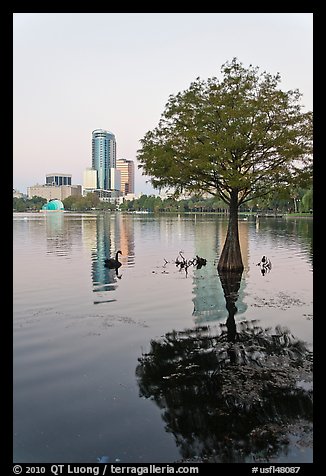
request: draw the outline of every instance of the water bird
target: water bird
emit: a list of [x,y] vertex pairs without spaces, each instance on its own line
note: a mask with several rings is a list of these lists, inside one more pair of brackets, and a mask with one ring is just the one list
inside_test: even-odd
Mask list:
[[116,252],[115,258],[106,258],[105,261],[105,267],[107,267],[111,269],[115,269],[119,268],[122,264],[118,259],[118,255],[120,254],[122,255],[121,249]]
[[261,260],[258,264],[257,262],[257,266],[271,267],[271,261],[264,255],[263,255]]
[[176,266],[180,266],[180,270],[182,268],[186,265],[186,260],[182,253],[182,251],[179,251],[179,255],[182,259],[182,261],[179,260],[179,257],[176,258],[175,262]]
[[267,272],[271,270],[272,266],[272,264],[269,258],[267,258],[264,254],[260,262],[256,264],[258,265],[256,266],[260,266],[262,274],[264,275]]
[[208,261],[204,258],[200,257],[197,255],[196,256],[196,265],[198,269],[203,266],[206,266],[207,262]]

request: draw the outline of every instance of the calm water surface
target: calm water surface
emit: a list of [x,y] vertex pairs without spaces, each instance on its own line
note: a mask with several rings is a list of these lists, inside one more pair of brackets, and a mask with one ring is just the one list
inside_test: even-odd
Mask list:
[[[189,355],[208,355],[207,336],[219,335],[224,330],[228,314],[223,290],[216,268],[228,222],[213,215],[165,216],[110,214],[64,214],[14,214],[14,461],[40,463],[96,462],[102,459],[129,463],[174,462],[214,453],[219,462],[219,449],[225,438],[224,423],[206,430],[209,425],[206,420],[216,410],[219,388],[211,389],[207,379],[217,374],[213,370],[207,371],[203,381],[195,371],[192,381],[184,379],[188,369],[211,364],[189,361]],[[242,253],[245,268],[236,297],[235,322],[238,330],[255,329],[265,333],[282,328],[312,351],[312,219],[258,219],[239,220]],[[276,428],[276,435],[287,434],[287,443],[276,441],[264,452],[254,447],[254,437],[260,424],[244,422],[243,431],[236,428],[230,437],[235,444],[221,460],[229,462],[255,460],[281,462],[312,462],[311,444],[300,444],[299,437],[284,426],[284,415],[289,413],[280,397],[276,417],[271,409],[267,420],[283,424],[283,430]],[[207,265],[199,269],[190,266],[187,274],[173,263],[181,250],[187,260],[198,255],[207,259]],[[299,409],[289,421],[289,425],[299,421],[302,429],[310,422],[309,409],[300,400]],[[119,248],[122,265],[117,272],[104,267],[104,257],[113,256]],[[272,262],[272,270],[263,276],[257,263],[266,254]],[[248,370],[243,361],[240,366],[233,363],[234,375],[241,369],[241,379]],[[255,360],[265,358],[264,350],[255,349]],[[208,388],[205,398],[193,389]],[[226,428],[235,414],[232,404]],[[302,392],[310,386],[301,378]],[[160,368],[166,361],[171,366],[169,371]],[[215,340],[216,349],[223,345],[224,356],[226,345]],[[265,362],[271,368],[270,360],[275,353],[271,352]],[[167,346],[173,349],[173,359],[168,355]],[[246,433],[250,432],[250,442],[244,442]],[[181,367],[183,380],[176,378]],[[247,376],[241,387],[246,391]],[[186,398],[195,391],[197,398]],[[245,448],[247,443],[253,446],[251,451]],[[260,348],[269,342],[267,336]],[[165,384],[173,380],[173,386]]]

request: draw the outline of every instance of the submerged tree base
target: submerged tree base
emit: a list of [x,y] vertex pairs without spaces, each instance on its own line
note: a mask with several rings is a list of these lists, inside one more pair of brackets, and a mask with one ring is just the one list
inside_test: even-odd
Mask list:
[[227,233],[225,241],[219,261],[217,267],[219,272],[242,272],[244,268],[242,260],[240,244],[239,238],[238,221],[238,196],[236,192],[231,193],[229,208],[229,220]]
[[236,226],[236,230],[230,231],[230,223],[228,232],[222,252],[219,260],[217,268],[219,273],[242,273],[244,269],[242,258],[237,225]]
[[221,257],[218,264],[217,269],[219,273],[242,273],[244,269],[243,262],[242,264],[241,254],[239,260],[239,255],[231,257],[229,255],[223,256],[221,254]]

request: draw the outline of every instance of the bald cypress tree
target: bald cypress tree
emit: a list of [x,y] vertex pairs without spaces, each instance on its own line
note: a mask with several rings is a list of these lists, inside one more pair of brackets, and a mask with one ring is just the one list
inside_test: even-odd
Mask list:
[[303,106],[300,102],[301,95],[298,90],[283,91],[278,87],[282,77],[264,72],[260,73],[258,68],[251,65],[247,68],[235,58],[221,66],[221,79],[213,77],[206,80],[196,79],[187,90],[170,96],[157,126],[152,130],[147,132],[141,142],[137,157],[144,174],[149,175],[155,188],[171,187],[176,195],[186,192],[207,192],[221,198],[229,208],[229,222],[227,235],[218,265],[219,270],[238,271],[243,269],[238,230],[238,207],[249,200],[275,193],[290,185],[303,184],[312,177],[312,112],[302,112]]

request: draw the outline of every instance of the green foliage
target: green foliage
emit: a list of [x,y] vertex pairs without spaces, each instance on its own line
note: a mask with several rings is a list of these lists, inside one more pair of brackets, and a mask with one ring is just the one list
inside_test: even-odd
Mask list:
[[140,198],[132,200],[125,200],[119,207],[121,211],[139,211],[158,212],[162,210],[162,198],[154,195],[149,195],[143,194]]
[[[220,199],[216,197],[204,198],[198,194],[186,199],[179,200],[172,196],[163,200],[160,196],[148,195],[143,195],[138,199],[130,200],[126,200],[118,207],[122,211],[147,211],[156,213],[159,212],[196,212],[227,213],[226,204]],[[272,210],[285,213],[293,211],[293,196],[298,200],[299,211],[307,213],[313,209],[313,192],[312,187],[305,189],[291,189],[287,188],[279,191],[277,195],[270,195],[248,202],[241,206],[240,210],[244,212]],[[90,194],[86,197],[78,196],[70,196],[63,200],[65,210],[78,211],[85,211],[95,208],[98,210],[116,210],[116,204],[107,202],[101,202],[95,194]],[[40,210],[47,200],[38,196],[31,199],[17,198],[13,198],[13,210],[18,212],[35,211]]]
[[63,203],[66,210],[79,211],[85,211],[94,209],[99,210],[115,210],[117,205],[107,202],[101,201],[96,193],[89,193],[85,196],[70,196],[63,200]]
[[191,84],[188,90],[170,96],[157,127],[147,132],[141,142],[137,157],[144,174],[151,176],[153,186],[157,188],[172,187],[177,195],[184,191],[193,192],[208,192],[221,198],[229,205],[231,193],[237,192],[238,206],[250,200],[282,190],[290,184],[305,184],[311,179],[312,167],[312,112],[301,113],[302,106],[298,103],[301,95],[297,90],[283,92],[278,87],[280,80],[279,74],[273,76],[250,65],[247,69],[235,57],[231,62],[223,65],[221,70],[223,77],[221,81],[214,77],[204,81],[198,78]]
[[[216,197],[204,198],[200,195],[196,194],[187,199],[178,199],[173,196],[165,199],[152,195],[142,195],[139,199],[125,200],[120,206],[120,211],[138,211],[161,212],[197,212],[220,213],[226,213],[227,209],[225,203],[220,199]],[[293,202],[293,197],[297,198],[299,210],[302,212],[308,212],[313,209],[312,202],[312,188],[306,189],[297,188],[290,189],[286,188],[279,190],[277,194],[270,194],[245,203],[241,205],[240,211],[245,212],[270,211],[286,213],[292,212],[294,207]],[[306,197],[307,205],[304,204],[304,197]]]
[[308,212],[312,211],[313,207],[313,189],[311,188],[305,192],[303,196],[301,201],[302,203],[302,211],[304,212]]
[[13,200],[13,210],[17,211],[18,212],[35,211],[39,211],[42,207],[47,201],[47,200],[41,197],[35,196],[29,199],[27,198],[20,198],[14,197]]

